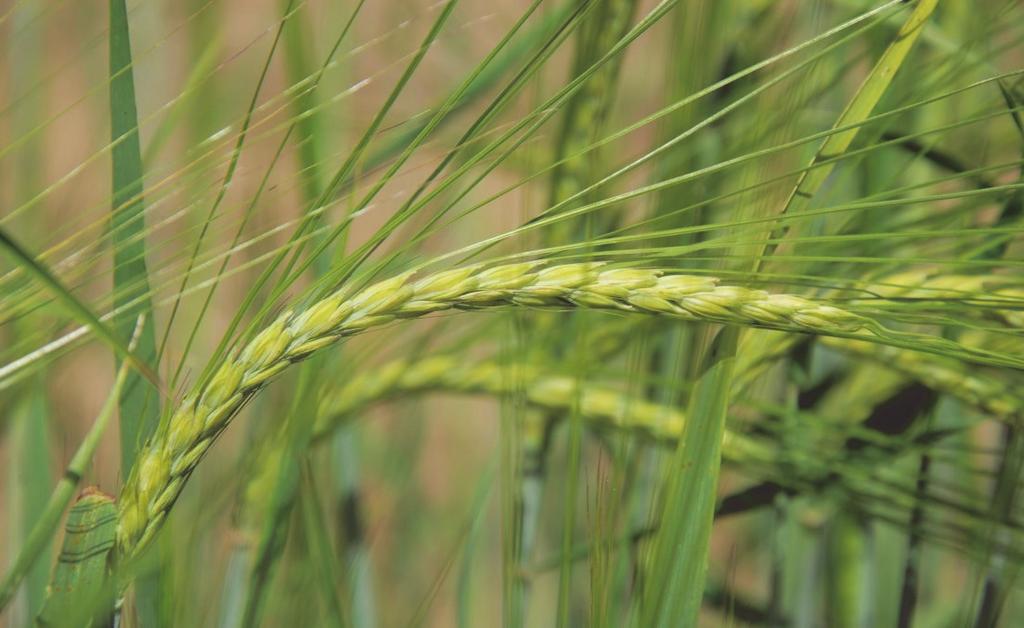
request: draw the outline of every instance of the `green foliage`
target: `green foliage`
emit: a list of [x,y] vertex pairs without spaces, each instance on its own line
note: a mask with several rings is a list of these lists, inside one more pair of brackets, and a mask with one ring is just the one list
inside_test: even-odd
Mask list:
[[[663,0],[372,2],[110,0],[108,14],[76,2],[16,3],[0,20],[8,71],[0,85],[0,249],[0,462],[3,466],[0,623],[21,624],[41,611],[47,574],[55,574],[40,623],[82,626],[116,612],[122,625],[537,626],[1012,626],[1022,610],[1021,435],[1024,309],[1022,195],[1024,164],[1024,7],[1014,0],[821,0]],[[92,493],[70,506],[81,482],[117,498]]]

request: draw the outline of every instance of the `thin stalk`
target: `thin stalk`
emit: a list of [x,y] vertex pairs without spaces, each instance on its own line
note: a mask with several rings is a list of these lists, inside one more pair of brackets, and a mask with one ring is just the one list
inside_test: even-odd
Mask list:
[[341,429],[332,440],[332,463],[338,479],[336,489],[337,500],[335,506],[339,533],[342,537],[338,542],[340,553],[339,559],[346,567],[352,628],[374,628],[377,624],[376,595],[374,585],[374,571],[366,536],[359,473],[359,450],[356,431],[352,429]]
[[[994,522],[1005,522],[1011,519],[1016,499],[1016,494],[1024,464],[1024,438],[1019,427],[1011,422],[1003,426],[1003,439],[1004,445],[998,473],[991,500],[991,517]],[[981,603],[974,622],[975,628],[994,628],[997,624],[1011,586],[1019,570],[1012,560],[996,551],[989,561],[990,566],[985,579]],[[1006,530],[996,530],[995,535],[1005,546],[1014,543],[1013,538],[1007,538]]]
[[[50,423],[46,399],[45,378],[38,377],[31,382],[26,400],[20,411],[16,413],[8,441],[12,444],[10,465],[13,471],[9,476],[8,498],[16,507],[7,509],[10,514],[11,547],[22,547],[27,541],[33,527],[46,513],[47,497],[53,482],[50,464]],[[51,563],[51,547],[44,546],[26,576],[25,602],[12,607],[10,616],[12,624],[19,623],[27,624],[41,610],[45,597]]]
[[[913,624],[913,619],[917,604],[919,589],[919,578],[922,535],[921,531],[924,515],[922,503],[923,498],[918,500],[911,514],[908,524],[909,532],[907,548],[907,557],[905,562],[897,622],[898,628],[910,628]],[[929,455],[923,454],[920,459],[916,486],[918,495],[923,496],[927,494],[931,459]]]

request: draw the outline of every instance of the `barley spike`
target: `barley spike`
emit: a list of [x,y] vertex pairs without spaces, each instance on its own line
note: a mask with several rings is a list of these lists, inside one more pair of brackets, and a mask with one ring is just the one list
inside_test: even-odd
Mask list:
[[661,272],[635,268],[610,268],[599,263],[547,265],[536,261],[496,266],[473,266],[441,272],[417,279],[405,273],[355,292],[343,288],[302,311],[284,313],[233,356],[226,360],[205,385],[198,386],[158,428],[141,452],[118,498],[119,516],[115,561],[133,558],[151,540],[182,489],[187,478],[222,430],[252,396],[287,366],[340,339],[400,319],[413,318],[452,309],[478,309],[506,306],[553,308],[579,307],[662,315],[684,320],[760,327],[805,333],[873,338],[886,343],[914,344],[938,350],[967,350],[943,339],[897,333],[886,329],[870,318],[807,298],[735,286],[721,286],[715,278]]

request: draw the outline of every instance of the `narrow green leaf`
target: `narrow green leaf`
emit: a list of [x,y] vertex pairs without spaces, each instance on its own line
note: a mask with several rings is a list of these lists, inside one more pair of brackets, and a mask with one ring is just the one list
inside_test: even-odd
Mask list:
[[[146,259],[146,231],[143,170],[143,162],[140,145],[129,25],[125,0],[109,0],[109,93],[110,101],[112,180],[111,229],[114,258],[113,295],[115,309],[141,298],[136,311],[151,312],[150,287]],[[138,451],[156,428],[160,417],[159,396],[138,377],[129,375],[119,400],[121,467],[124,476],[133,467]],[[161,625],[157,606],[159,598],[157,576],[148,575],[139,579],[136,587],[135,606],[144,625],[154,628]],[[157,360],[154,317],[148,316],[141,331],[137,349],[141,358],[149,363]],[[115,320],[115,331],[122,339],[132,335],[133,317],[122,316]]]
[[[139,311],[151,312],[146,258],[142,157],[140,149],[129,27],[125,0],[110,0],[109,56],[111,140],[112,144],[112,209],[111,222],[114,253],[114,308],[119,308],[141,296],[145,297],[139,306]],[[159,420],[159,397],[137,377],[129,374],[119,401],[122,469],[126,474],[134,462],[137,450],[156,427]],[[156,357],[153,317],[148,316],[137,345],[140,359],[148,363]],[[135,317],[123,316],[115,322],[115,333],[124,340],[132,335]]]
[[[21,436],[17,455],[21,460],[22,523],[21,527],[27,541],[28,532],[39,518],[45,513],[47,495],[52,483],[50,463],[50,440],[45,384],[44,379],[37,379],[33,387],[26,412],[21,421]],[[45,594],[49,567],[51,563],[51,551],[49,546],[43,546],[38,559],[26,577],[27,599],[27,617],[33,617],[40,611]]]
[[[320,128],[322,115],[316,86],[320,83],[316,80],[312,89],[302,89],[291,102],[296,132],[296,145],[301,171],[299,177],[307,210],[314,209],[313,205],[324,188],[322,165],[324,154],[322,145],[325,135]],[[283,28],[284,58],[290,84],[295,85],[305,81],[310,77],[319,77],[323,73],[314,64],[311,58],[309,36],[310,28],[302,9],[307,7],[300,6],[285,22]],[[289,0],[282,0],[282,11],[287,15]]]
[[[6,501],[12,506],[5,513],[12,547],[19,547],[26,543],[34,524],[45,512],[47,496],[51,489],[50,444],[44,383],[43,378],[36,378],[25,390],[25,398],[11,415],[7,441],[11,444],[9,451]],[[25,596],[11,605],[8,617],[12,625],[26,623],[38,614],[45,596],[51,562],[51,546],[47,544],[41,548],[35,564],[29,568],[25,578]]]
[[653,543],[649,576],[641,610],[641,626],[696,626],[704,590],[708,550],[713,520],[724,430],[739,331],[734,328],[724,328],[718,334],[704,359],[703,371],[696,380],[692,391],[687,414],[689,418],[670,467],[660,518],[660,527]]

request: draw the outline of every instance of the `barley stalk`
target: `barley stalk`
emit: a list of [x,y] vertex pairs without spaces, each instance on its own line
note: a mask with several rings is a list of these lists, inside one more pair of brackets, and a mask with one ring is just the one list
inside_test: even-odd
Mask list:
[[959,350],[982,360],[985,356],[940,339],[893,332],[867,317],[802,297],[718,284],[714,278],[664,273],[643,269],[609,269],[596,262],[547,266],[540,263],[523,263],[489,267],[471,266],[433,274],[415,281],[409,273],[385,280],[356,292],[342,289],[298,312],[286,312],[221,365],[206,384],[196,387],[160,426],[141,452],[119,496],[119,520],[115,561],[133,558],[152,539],[183,488],[187,478],[220,433],[249,399],[291,364],[345,337],[404,318],[414,318],[450,309],[478,309],[510,305],[553,308],[580,307],[662,315],[678,319],[760,327],[817,334],[876,338],[883,342],[928,347],[937,351]]

